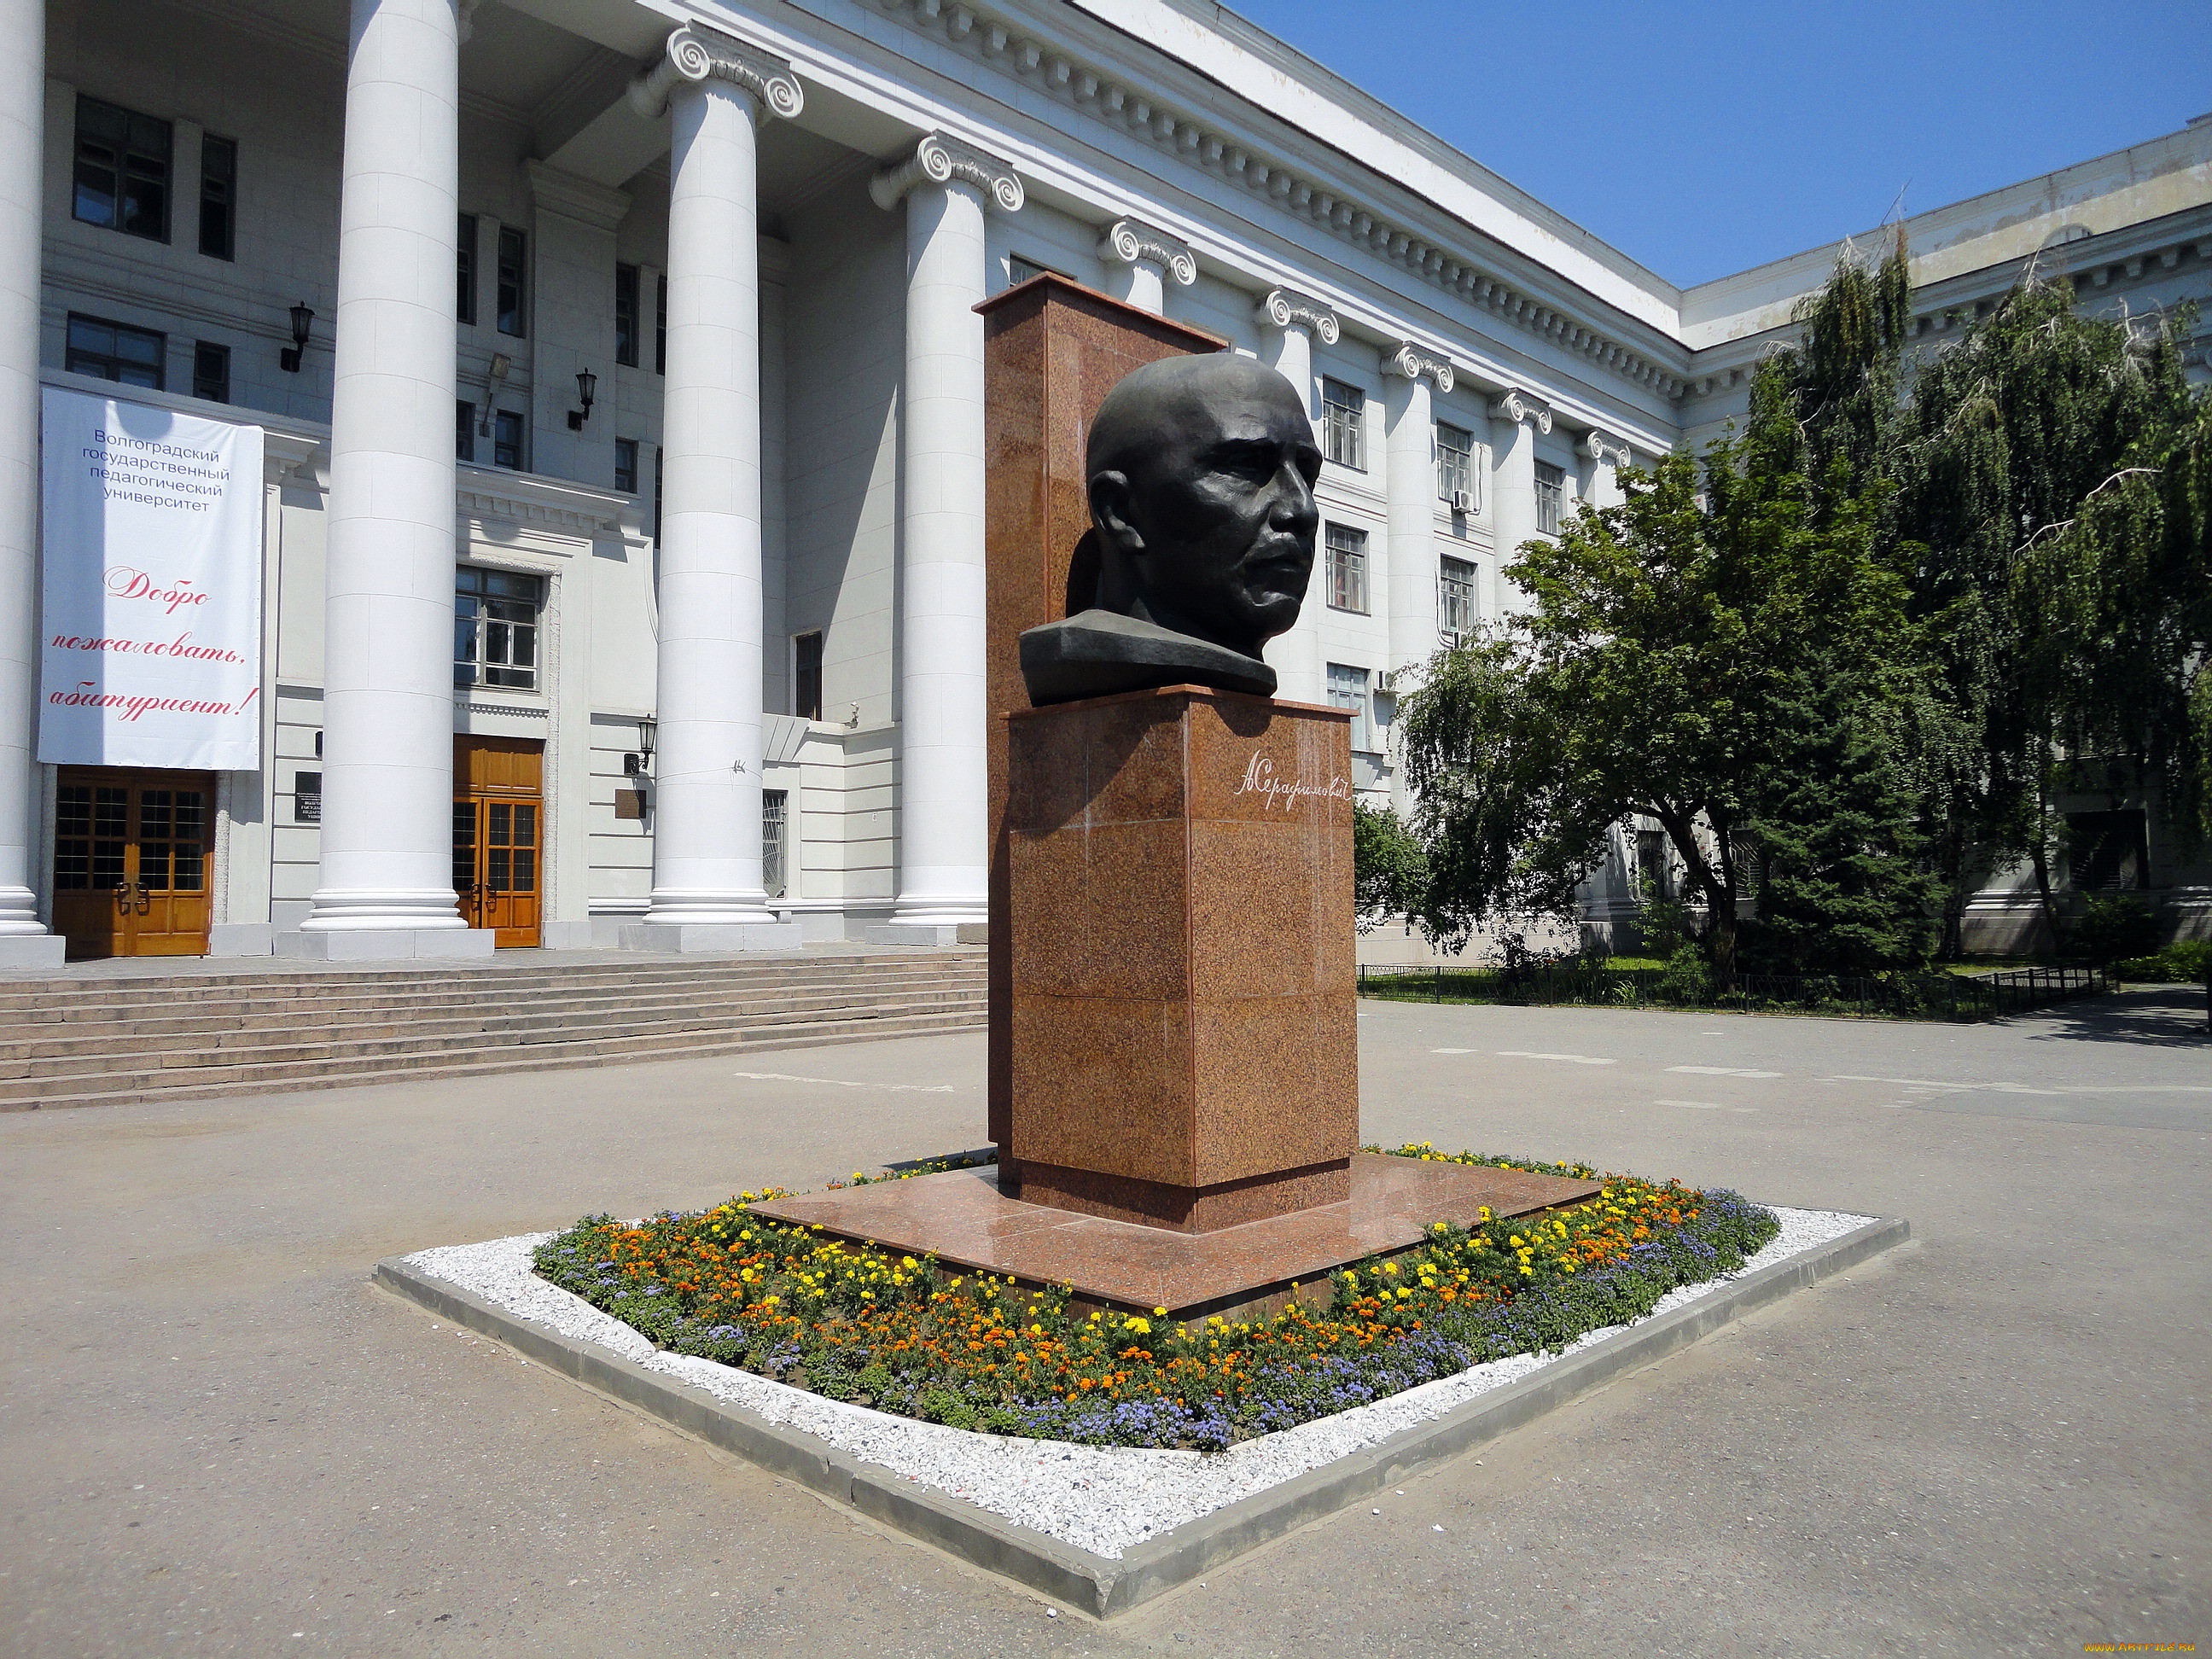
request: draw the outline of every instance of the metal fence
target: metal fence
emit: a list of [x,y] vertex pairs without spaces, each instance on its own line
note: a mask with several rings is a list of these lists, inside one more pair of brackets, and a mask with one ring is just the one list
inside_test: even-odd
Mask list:
[[2022,969],[1973,975],[1929,974],[1889,980],[1741,974],[1723,990],[1703,973],[1671,969],[1616,969],[1568,963],[1492,968],[1363,966],[1359,971],[1359,994],[1385,1000],[1632,1007],[1647,1006],[1977,1022],[2118,989],[2118,982],[2106,968],[2075,966]]

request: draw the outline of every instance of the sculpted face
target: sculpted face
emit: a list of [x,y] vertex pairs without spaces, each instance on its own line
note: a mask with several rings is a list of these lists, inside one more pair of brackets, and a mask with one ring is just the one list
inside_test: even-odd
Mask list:
[[1284,377],[1252,360],[1225,353],[1167,360],[1141,368],[1113,389],[1095,418],[1087,451],[1090,501],[1102,551],[1098,605],[1257,658],[1265,641],[1293,626],[1310,579],[1318,519],[1312,488],[1322,461],[1302,401]]

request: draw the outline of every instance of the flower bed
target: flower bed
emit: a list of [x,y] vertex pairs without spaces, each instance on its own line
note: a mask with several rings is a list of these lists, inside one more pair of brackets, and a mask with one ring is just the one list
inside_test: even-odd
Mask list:
[[[1270,1319],[1181,1327],[1161,1317],[1072,1310],[1066,1291],[1037,1291],[755,1218],[748,1206],[781,1193],[747,1193],[702,1213],[666,1212],[635,1224],[589,1217],[538,1249],[537,1272],[674,1352],[714,1359],[831,1397],[959,1428],[1090,1443],[1216,1450],[1516,1353],[1556,1351],[1585,1333],[1644,1315],[1667,1291],[1734,1270],[1779,1230],[1774,1216],[1735,1195],[1613,1175],[1598,1200],[1571,1212],[1461,1229],[1438,1224],[1420,1247],[1336,1273],[1327,1310],[1296,1306]],[[1588,1167],[1439,1152],[1420,1144],[1397,1154],[1595,1180]]]

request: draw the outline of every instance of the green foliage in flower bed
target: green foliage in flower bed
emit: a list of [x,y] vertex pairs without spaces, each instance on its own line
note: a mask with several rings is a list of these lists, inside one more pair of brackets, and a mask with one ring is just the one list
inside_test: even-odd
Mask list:
[[[1389,1260],[1370,1259],[1334,1275],[1328,1310],[1296,1306],[1273,1318],[1179,1326],[1161,1315],[1075,1312],[1066,1288],[1038,1291],[755,1217],[750,1205],[779,1194],[747,1193],[702,1213],[661,1213],[632,1226],[604,1216],[585,1218],[537,1251],[537,1271],[672,1351],[714,1359],[833,1397],[952,1426],[1085,1443],[1214,1450],[1514,1354],[1557,1351],[1588,1332],[1644,1315],[1667,1291],[1733,1271],[1779,1231],[1774,1216],[1735,1195],[1612,1176],[1597,1200],[1567,1211],[1462,1229],[1438,1224],[1421,1247]],[[1596,1180],[1589,1166],[1440,1152],[1420,1144],[1396,1154]]]

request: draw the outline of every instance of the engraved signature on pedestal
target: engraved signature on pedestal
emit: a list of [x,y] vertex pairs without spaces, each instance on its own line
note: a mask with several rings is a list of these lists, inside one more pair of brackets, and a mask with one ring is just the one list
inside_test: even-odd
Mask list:
[[1268,810],[1279,805],[1287,811],[1294,808],[1299,801],[1309,799],[1351,800],[1352,793],[1350,781],[1340,775],[1332,775],[1326,783],[1279,777],[1273,761],[1255,753],[1250,759],[1243,778],[1232,787],[1232,795],[1261,795]]

